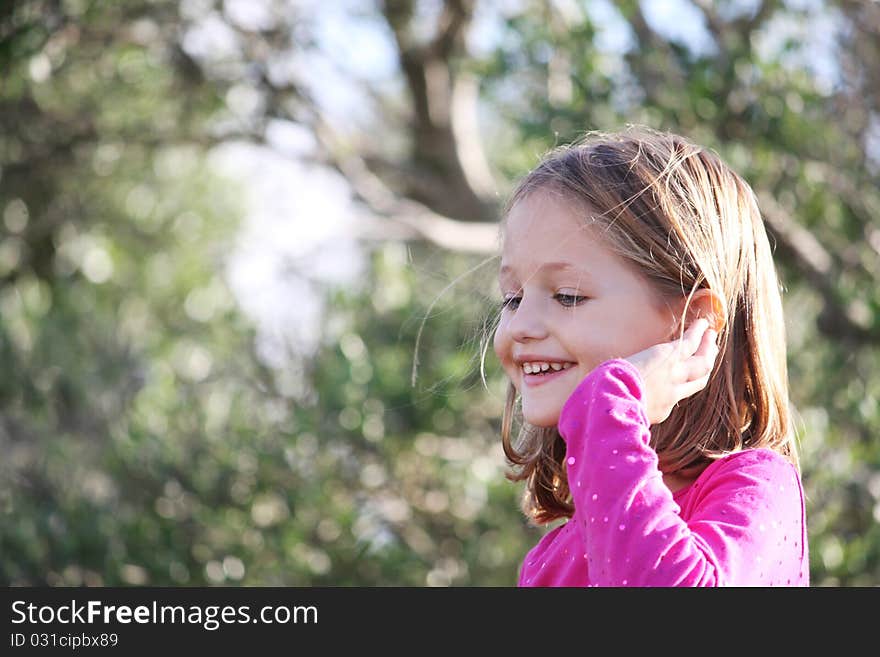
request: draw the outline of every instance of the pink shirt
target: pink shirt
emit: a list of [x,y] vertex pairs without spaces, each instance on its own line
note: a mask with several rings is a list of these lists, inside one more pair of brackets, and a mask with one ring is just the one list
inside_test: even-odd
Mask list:
[[741,451],[712,462],[692,484],[672,494],[662,481],[656,453],[649,445],[650,426],[642,400],[642,381],[637,368],[627,361],[614,358],[594,369],[578,386],[562,409],[558,427],[567,446],[566,467],[575,509],[574,517],[548,532],[527,555],[520,571],[519,586],[809,586],[809,565],[803,490],[798,471],[784,456],[765,448]]

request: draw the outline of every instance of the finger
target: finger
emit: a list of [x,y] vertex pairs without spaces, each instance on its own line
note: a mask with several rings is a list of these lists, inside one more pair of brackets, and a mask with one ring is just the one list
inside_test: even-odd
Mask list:
[[682,384],[676,387],[676,395],[679,401],[691,396],[705,388],[708,383],[710,377],[707,373],[705,376]]
[[701,336],[699,346],[695,351],[694,356],[701,357],[711,355],[713,350],[717,350],[717,332],[712,328],[708,328]]
[[689,326],[678,342],[678,346],[681,353],[686,357],[693,355],[696,352],[700,345],[709,323],[705,318],[700,317]]
[[714,368],[719,349],[716,342],[717,332],[713,329],[708,329],[702,336],[700,344],[698,348],[692,357],[688,358],[685,364],[687,372],[687,381],[692,381],[703,377],[710,374]]

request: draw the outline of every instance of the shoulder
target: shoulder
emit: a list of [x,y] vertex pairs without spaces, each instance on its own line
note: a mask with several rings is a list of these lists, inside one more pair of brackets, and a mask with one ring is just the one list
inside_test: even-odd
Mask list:
[[738,473],[747,476],[777,479],[788,479],[793,476],[798,477],[798,470],[790,460],[780,453],[768,448],[753,448],[732,453],[720,458],[708,466],[698,478],[725,476]]
[[753,448],[731,453],[711,463],[695,481],[692,487],[693,492],[704,498],[716,495],[735,497],[741,502],[750,501],[755,502],[758,498],[795,501],[802,503],[802,485],[797,467],[785,456],[768,448]]

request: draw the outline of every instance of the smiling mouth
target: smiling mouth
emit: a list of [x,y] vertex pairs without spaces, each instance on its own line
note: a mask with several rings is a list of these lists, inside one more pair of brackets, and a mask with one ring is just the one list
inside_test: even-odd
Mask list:
[[556,362],[551,364],[546,362],[536,363],[523,363],[521,369],[522,373],[522,384],[527,387],[534,387],[549,383],[557,379],[566,375],[566,371],[573,368],[576,364],[571,362],[560,363]]
[[550,363],[546,362],[526,362],[521,365],[522,372],[527,375],[535,375],[539,376],[568,369],[576,365],[572,362],[566,362],[562,363],[558,362],[554,362]]

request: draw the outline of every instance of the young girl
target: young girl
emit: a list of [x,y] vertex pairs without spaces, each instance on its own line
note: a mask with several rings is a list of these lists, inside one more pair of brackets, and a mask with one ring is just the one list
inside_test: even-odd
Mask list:
[[[752,189],[714,154],[675,135],[635,128],[613,135],[592,134],[577,144],[554,151],[519,183],[505,212],[500,277],[503,305],[493,348],[511,381],[502,426],[503,450],[516,469],[508,478],[526,481],[524,511],[536,525],[568,519],[544,535],[523,561],[520,586],[807,586],[809,577],[804,498],[789,417],[784,328],[780,292],[770,249]],[[521,425],[517,441],[510,441],[514,414]]]

